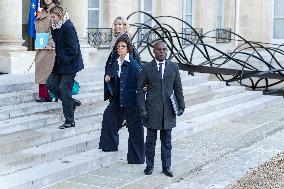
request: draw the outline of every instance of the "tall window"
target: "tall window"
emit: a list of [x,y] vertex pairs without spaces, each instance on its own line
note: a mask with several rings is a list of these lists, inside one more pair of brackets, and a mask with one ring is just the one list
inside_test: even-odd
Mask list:
[[102,10],[102,6],[103,0],[88,0],[88,28],[96,28],[101,26]]
[[[192,26],[193,24],[193,0],[183,0],[183,20]],[[186,27],[188,26],[183,26]]]
[[216,24],[217,28],[221,29],[219,28],[223,28],[224,18],[224,0],[217,0],[217,26]]
[[284,1],[282,0],[274,0],[274,9],[273,32],[273,39],[284,39],[284,31],[283,33],[284,27]]
[[[151,15],[153,15],[153,4],[154,0],[140,0],[140,11],[143,11]],[[151,21],[146,21],[149,20],[149,16],[145,15],[146,14],[141,14],[140,17],[140,22],[142,23],[147,22],[144,24],[148,24],[146,25],[152,26],[153,22]]]
[[[139,10],[147,13],[151,15],[154,15],[153,11],[154,9],[154,1],[156,0],[139,0]],[[139,29],[138,36],[138,40],[149,41],[147,42],[151,41],[154,36],[152,32],[148,32],[151,30],[146,28],[148,27],[144,26],[143,25],[144,29],[140,30]],[[139,17],[140,23],[143,23],[151,27],[153,26],[153,20],[151,20],[149,16],[144,14],[140,14]]]

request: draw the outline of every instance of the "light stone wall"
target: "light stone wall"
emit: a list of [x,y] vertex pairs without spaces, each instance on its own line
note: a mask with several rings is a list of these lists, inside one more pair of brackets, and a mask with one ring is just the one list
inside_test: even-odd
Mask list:
[[247,40],[254,41],[269,42],[271,41],[272,13],[272,0],[240,0],[239,15],[239,35],[244,36]]
[[113,22],[116,17],[121,16],[127,17],[130,14],[135,11],[138,11],[138,1],[126,0],[111,0],[108,2],[109,12],[109,27],[111,27],[113,26]]
[[[217,12],[216,14],[217,9],[216,2],[215,0],[201,0],[200,3],[200,7],[197,7],[197,10],[200,11],[200,27],[203,28],[203,32],[205,33],[209,31],[213,30],[216,28]],[[216,40],[214,39],[207,39],[204,41],[209,42],[213,42]],[[210,33],[209,35],[214,37],[214,33]]]
[[66,8],[70,17],[76,28],[77,32],[79,38],[82,39],[87,37],[87,29],[88,9],[88,0],[62,0],[62,6]]
[[[169,1],[167,0],[161,0],[156,2],[156,15],[154,16],[171,16],[179,18],[182,18],[182,11],[183,9],[182,4],[182,0]],[[178,32],[181,32],[182,28],[182,24],[181,22],[177,22],[175,19],[169,18],[162,18],[161,21],[168,24],[172,27]]]
[[[0,24],[0,71],[6,71],[10,73],[24,73],[27,67],[32,61],[34,57],[34,53],[25,53],[27,49],[21,46],[23,33],[22,28],[22,24],[27,24],[28,21],[29,7],[30,0],[22,0],[22,3],[15,1],[0,0],[0,17],[6,19],[1,19]],[[230,28],[248,40],[254,41],[271,42],[272,33],[272,15],[273,9],[272,4],[273,0],[224,0],[225,4],[224,15],[224,28]],[[67,8],[71,19],[75,25],[81,43],[85,64],[89,66],[103,61],[107,55],[107,50],[97,50],[87,45],[86,40],[87,34],[88,4],[88,0],[62,0],[62,6]],[[193,27],[198,28],[203,28],[204,32],[216,29],[217,11],[217,0],[194,0],[194,7],[193,16],[194,22]],[[102,27],[112,27],[113,21],[119,15],[127,17],[131,13],[139,10],[139,0],[104,0],[103,9]],[[169,15],[182,18],[182,0],[152,0],[155,2],[154,11],[154,16]],[[164,18],[160,21],[170,24],[176,31],[181,31],[182,25],[178,22],[173,22],[172,19]],[[207,39],[206,42],[209,42],[218,48],[228,49],[227,46],[238,45],[237,43],[223,44],[215,44],[215,39]],[[134,23],[138,21],[138,14],[134,14],[128,22]],[[215,33],[210,34],[215,38]]]
[[235,31],[235,26],[236,8],[235,1],[231,0],[225,0],[224,3],[224,28],[231,28],[232,31]]

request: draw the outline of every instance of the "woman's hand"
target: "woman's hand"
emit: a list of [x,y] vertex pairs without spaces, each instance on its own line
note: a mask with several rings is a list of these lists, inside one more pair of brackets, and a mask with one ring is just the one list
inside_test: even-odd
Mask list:
[[110,78],[107,74],[105,77],[105,82],[111,81],[110,80]]

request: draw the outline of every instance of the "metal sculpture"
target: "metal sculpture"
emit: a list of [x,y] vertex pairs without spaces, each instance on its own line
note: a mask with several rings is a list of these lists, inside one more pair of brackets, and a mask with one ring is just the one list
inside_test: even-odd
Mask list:
[[[259,89],[267,91],[272,87],[281,84],[284,79],[284,68],[278,58],[284,56],[284,51],[281,49],[282,45],[249,41],[228,29],[218,29],[203,33],[203,30],[194,28],[183,20],[179,18],[171,16],[161,16],[155,17],[143,11],[138,11],[131,14],[127,17],[130,21],[137,13],[150,18],[143,23],[134,23],[130,25],[136,29],[132,40],[140,54],[147,49],[153,58],[152,50],[154,42],[161,40],[167,44],[169,51],[169,59],[178,63],[181,70],[186,70],[192,73],[197,72],[215,74],[220,80],[225,81],[229,85],[236,82],[243,86],[249,87],[254,90]],[[229,42],[233,41],[239,44],[228,53],[207,42],[209,38],[218,40],[215,42]],[[168,23],[177,23],[186,27],[180,32],[176,30],[172,25],[159,21],[165,18],[172,20]],[[197,54],[202,57],[202,61],[197,63],[196,58]]]

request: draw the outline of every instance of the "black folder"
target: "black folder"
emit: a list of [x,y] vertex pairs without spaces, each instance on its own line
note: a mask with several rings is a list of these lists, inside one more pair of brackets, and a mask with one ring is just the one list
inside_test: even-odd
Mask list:
[[173,93],[170,97],[170,98],[172,105],[174,111],[176,115],[179,115],[179,106],[175,95],[174,92]]

